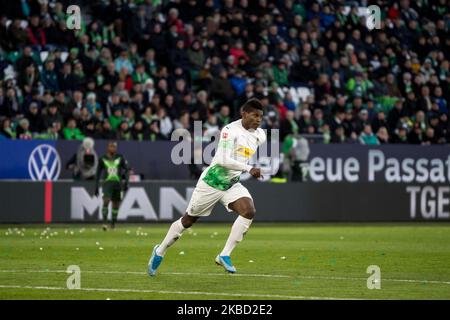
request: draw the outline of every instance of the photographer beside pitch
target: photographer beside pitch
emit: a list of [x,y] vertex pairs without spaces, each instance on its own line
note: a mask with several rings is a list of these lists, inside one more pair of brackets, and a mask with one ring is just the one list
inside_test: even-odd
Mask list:
[[216,264],[223,266],[225,270],[231,273],[235,273],[236,269],[232,264],[230,256],[233,250],[247,232],[252,222],[256,212],[252,197],[248,191],[239,181],[242,172],[248,172],[255,178],[261,178],[261,169],[252,167],[248,163],[258,147],[266,141],[266,134],[260,127],[263,115],[263,107],[259,99],[250,99],[242,107],[241,116],[242,118],[227,125],[222,129],[217,151],[209,167],[206,168],[200,177],[194,190],[185,215],[173,223],[161,244],[155,245],[148,264],[148,272],[150,276],[154,276],[163,259],[166,252],[181,236],[184,231],[189,228],[201,217],[209,216],[214,207],[218,202],[222,203],[229,212],[233,211],[239,214],[232,227],[230,234],[223,250],[215,259]]

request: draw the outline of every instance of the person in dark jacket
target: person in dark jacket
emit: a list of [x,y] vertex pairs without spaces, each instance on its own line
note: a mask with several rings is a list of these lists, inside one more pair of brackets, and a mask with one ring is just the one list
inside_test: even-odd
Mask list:
[[29,107],[29,110],[26,116],[29,121],[29,130],[34,133],[39,133],[43,131],[44,127],[44,121],[42,115],[36,102],[32,102]]
[[219,74],[218,78],[216,77],[212,79],[211,86],[211,93],[214,98],[222,101],[228,104],[231,104],[235,95],[235,92],[228,78],[228,74],[226,69],[222,69]]
[[50,60],[49,60],[45,63],[45,67],[41,75],[41,80],[44,87],[48,90],[55,91],[59,91],[59,87],[58,76],[55,69],[55,65],[54,61]]
[[47,43],[44,30],[40,25],[40,20],[39,16],[36,15],[31,17],[29,26],[27,29],[29,42],[33,45],[39,47],[44,47]]
[[189,60],[189,58],[186,51],[184,47],[184,42],[181,38],[176,41],[176,46],[174,49],[170,49],[169,53],[171,65],[174,69],[178,67],[183,69],[184,70],[189,70],[191,64]]
[[46,108],[46,112],[43,117],[44,129],[48,129],[48,128],[52,127],[55,122],[63,123],[63,118],[58,109],[56,103],[52,103]]

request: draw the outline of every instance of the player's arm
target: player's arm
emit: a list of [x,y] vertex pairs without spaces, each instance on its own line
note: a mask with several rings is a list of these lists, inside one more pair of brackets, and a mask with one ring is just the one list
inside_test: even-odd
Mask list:
[[235,137],[230,129],[225,126],[222,130],[221,133],[217,151],[216,154],[216,158],[217,164],[225,168],[233,170],[237,170],[249,172],[251,171],[253,167],[247,164],[240,162],[236,160],[232,157],[235,146]]
[[94,191],[95,196],[98,196],[99,192],[99,184],[101,175],[104,168],[104,164],[102,159],[101,157],[98,163],[95,179],[95,193]]
[[127,160],[122,156],[121,167],[121,177],[123,190],[125,193],[128,189],[129,185],[129,168]]

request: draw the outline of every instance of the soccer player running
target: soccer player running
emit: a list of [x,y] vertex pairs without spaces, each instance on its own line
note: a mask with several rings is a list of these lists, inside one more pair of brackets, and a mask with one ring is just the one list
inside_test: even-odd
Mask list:
[[148,275],[154,276],[163,259],[166,252],[181,236],[184,231],[189,228],[201,217],[209,216],[215,205],[219,202],[224,205],[228,212],[234,211],[239,215],[232,226],[230,234],[222,251],[215,259],[216,264],[223,266],[225,270],[231,273],[235,273],[237,269],[233,266],[230,256],[233,250],[247,232],[255,215],[256,210],[251,196],[247,189],[239,182],[241,173],[248,172],[255,178],[261,178],[261,169],[250,166],[248,162],[259,146],[266,141],[266,134],[260,127],[263,115],[263,108],[261,102],[256,99],[250,99],[242,106],[241,113],[242,118],[227,125],[222,129],[217,151],[209,167],[205,169],[200,177],[194,190],[185,215],[173,223],[162,243],[155,245],[148,264]]
[[128,173],[129,171],[127,162],[123,156],[117,153],[117,142],[113,141],[110,141],[107,146],[107,153],[100,158],[96,175],[95,196],[99,196],[99,182],[103,171],[104,171],[102,187],[103,195],[103,202],[102,213],[104,225],[103,226],[103,230],[107,231],[108,213],[110,200],[112,203],[112,219],[111,228],[114,229],[117,220],[118,212],[122,198],[122,191],[125,193],[128,189]]

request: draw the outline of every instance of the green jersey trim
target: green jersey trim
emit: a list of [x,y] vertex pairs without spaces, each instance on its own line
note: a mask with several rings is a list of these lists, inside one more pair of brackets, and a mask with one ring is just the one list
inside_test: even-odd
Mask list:
[[233,143],[232,141],[221,140],[219,143],[218,147],[220,147],[224,149],[232,149],[234,144]]
[[236,183],[240,181],[240,176],[230,179],[228,177],[229,173],[229,169],[227,169],[217,164],[208,169],[206,174],[202,180],[212,187],[220,190],[225,191],[229,189]]

